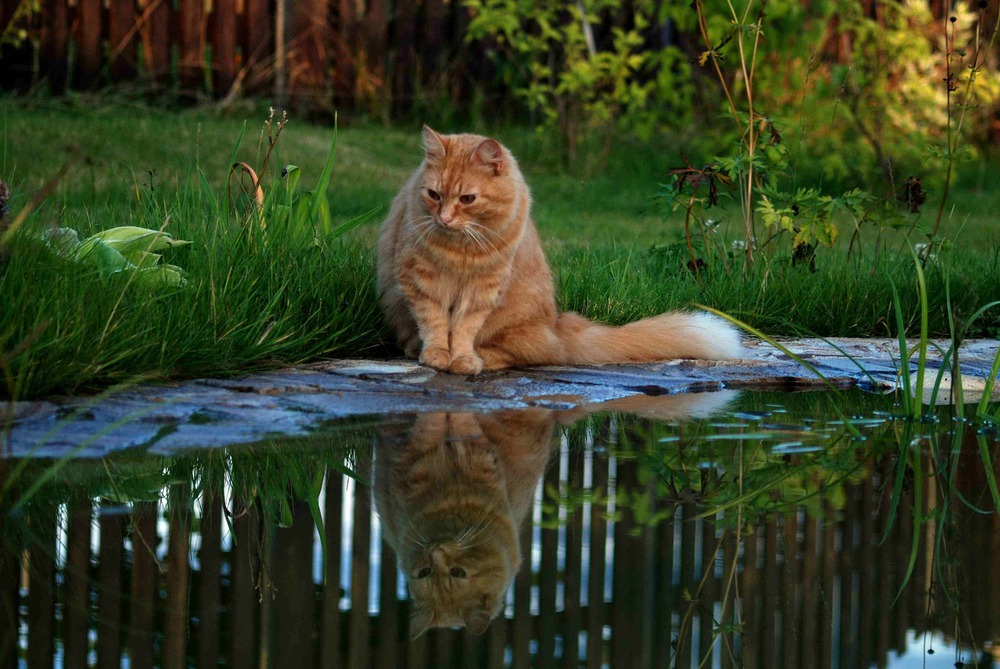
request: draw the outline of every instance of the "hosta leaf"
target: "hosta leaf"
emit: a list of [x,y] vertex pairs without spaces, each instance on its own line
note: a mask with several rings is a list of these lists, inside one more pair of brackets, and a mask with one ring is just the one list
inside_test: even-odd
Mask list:
[[42,238],[48,247],[58,255],[65,257],[71,256],[80,248],[81,244],[78,233],[73,229],[67,228],[55,227],[42,232]]
[[185,284],[186,282],[183,272],[179,267],[172,265],[164,265],[139,271],[135,279],[148,286],[180,286]]
[[181,246],[191,243],[188,241],[174,240],[169,233],[135,226],[121,226],[97,233],[89,238],[84,243],[94,240],[100,241],[124,254],[136,251],[160,251],[175,246]]
[[140,269],[148,269],[157,266],[162,258],[161,254],[142,251],[136,251],[123,254],[128,261]]
[[74,260],[95,265],[101,275],[106,277],[118,272],[124,271],[135,267],[117,250],[99,240],[91,238],[82,244],[72,256]]

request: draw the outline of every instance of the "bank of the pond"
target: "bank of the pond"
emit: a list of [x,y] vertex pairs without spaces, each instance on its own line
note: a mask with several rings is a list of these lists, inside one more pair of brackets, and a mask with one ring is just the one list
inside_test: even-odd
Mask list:
[[[640,365],[609,365],[598,367],[545,367],[490,373],[471,378],[440,373],[410,361],[337,360],[235,379],[204,379],[174,384],[143,384],[92,397],[46,402],[25,402],[13,404],[15,423],[4,439],[3,452],[17,457],[100,457],[130,448],[165,454],[192,448],[222,447],[275,437],[309,435],[330,421],[355,416],[443,411],[482,412],[513,409],[540,408],[562,413],[568,422],[591,412],[620,411],[655,417],[665,412],[696,417],[714,412],[741,390],[792,390],[859,387],[874,392],[890,392],[897,386],[899,359],[896,343],[890,340],[800,340],[783,344],[798,360],[763,342],[749,341],[743,359],[718,362],[678,361]],[[977,402],[998,351],[996,341],[966,341],[959,353],[965,402]],[[937,371],[952,361],[942,357],[948,345],[937,341],[929,350],[924,387],[918,395],[925,402],[953,401],[948,376],[940,380]]]

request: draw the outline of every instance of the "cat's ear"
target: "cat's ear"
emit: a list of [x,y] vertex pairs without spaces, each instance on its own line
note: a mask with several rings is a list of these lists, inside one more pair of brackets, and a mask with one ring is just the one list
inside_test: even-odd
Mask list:
[[410,635],[411,639],[416,639],[433,626],[433,613],[428,609],[420,607],[412,609],[410,620]]
[[428,126],[424,124],[423,129],[423,140],[426,153],[428,159],[439,160],[444,158],[446,151],[446,141],[444,137]]
[[491,170],[496,177],[506,173],[506,168],[502,146],[496,140],[490,139],[485,139],[478,146],[474,154],[474,159],[476,163]]
[[490,611],[484,608],[469,609],[463,612],[463,619],[466,629],[471,633],[475,635],[480,635],[484,633],[488,627],[492,619]]

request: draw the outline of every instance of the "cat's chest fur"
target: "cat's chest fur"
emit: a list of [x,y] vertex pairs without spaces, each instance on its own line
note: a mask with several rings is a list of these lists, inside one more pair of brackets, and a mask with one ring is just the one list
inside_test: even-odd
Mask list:
[[516,266],[518,246],[512,245],[505,249],[486,255],[469,248],[467,244],[457,244],[452,240],[442,239],[426,240],[404,249],[401,260],[401,274],[419,282],[423,291],[439,302],[457,311],[464,311],[474,303],[483,299],[498,300],[506,291]]

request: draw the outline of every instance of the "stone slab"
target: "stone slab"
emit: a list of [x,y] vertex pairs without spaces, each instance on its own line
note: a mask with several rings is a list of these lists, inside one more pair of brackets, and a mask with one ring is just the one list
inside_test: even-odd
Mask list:
[[[798,390],[831,386],[839,388],[860,387],[875,392],[889,392],[897,387],[900,358],[896,341],[864,339],[807,339],[781,342],[783,347],[809,364],[810,369],[771,344],[749,340],[742,359],[722,361],[676,360],[656,363],[583,367],[539,367],[490,373],[469,377],[440,373],[408,360],[331,360],[234,379],[201,379],[176,383],[136,385],[116,393],[10,405],[11,428],[0,436],[0,457],[99,457],[130,449],[165,455],[189,448],[209,448],[310,434],[330,421],[351,416],[433,411],[479,412],[534,407],[564,411],[593,407],[635,396],[661,396],[743,390]],[[971,340],[962,344],[960,357],[967,402],[980,397],[998,350],[997,340]],[[947,342],[934,342],[928,351],[925,402],[943,364]],[[949,401],[947,391],[940,391],[936,400]],[[721,405],[709,400],[704,407]]]

